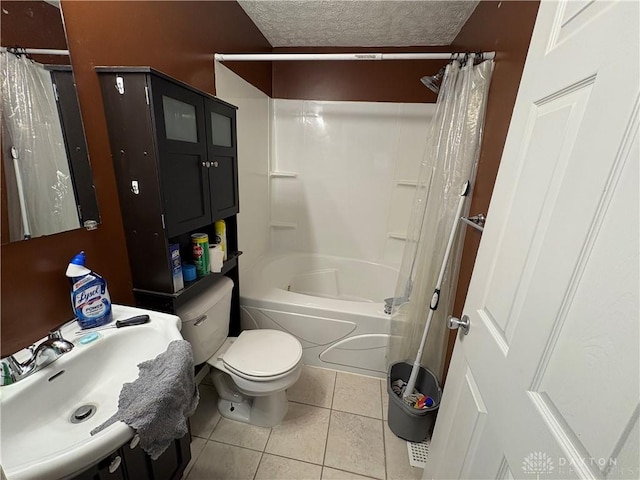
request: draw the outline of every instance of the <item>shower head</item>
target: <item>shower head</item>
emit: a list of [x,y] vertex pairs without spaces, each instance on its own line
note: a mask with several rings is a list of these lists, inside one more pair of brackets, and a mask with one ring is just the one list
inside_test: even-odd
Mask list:
[[443,76],[445,71],[445,66],[436,74],[431,76],[423,76],[420,80],[425,86],[435,93],[439,93],[440,88],[439,84]]

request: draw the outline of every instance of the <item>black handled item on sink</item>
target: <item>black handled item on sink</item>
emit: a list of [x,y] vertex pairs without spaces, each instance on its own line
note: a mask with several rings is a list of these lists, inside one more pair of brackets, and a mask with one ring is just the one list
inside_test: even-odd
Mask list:
[[116,321],[115,324],[98,327],[91,329],[87,329],[76,332],[76,335],[79,335],[105,329],[114,328],[119,328],[144,324],[150,321],[149,315],[139,315],[127,319],[121,320]]

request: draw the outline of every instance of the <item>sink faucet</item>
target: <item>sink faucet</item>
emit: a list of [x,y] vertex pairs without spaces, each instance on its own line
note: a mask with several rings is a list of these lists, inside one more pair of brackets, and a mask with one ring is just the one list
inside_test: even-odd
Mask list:
[[48,338],[38,345],[32,345],[29,349],[31,354],[30,358],[23,362],[19,362],[12,356],[2,359],[2,385],[8,385],[14,383],[23,379],[47,366],[72,349],[74,345],[62,337],[60,329],[49,331]]

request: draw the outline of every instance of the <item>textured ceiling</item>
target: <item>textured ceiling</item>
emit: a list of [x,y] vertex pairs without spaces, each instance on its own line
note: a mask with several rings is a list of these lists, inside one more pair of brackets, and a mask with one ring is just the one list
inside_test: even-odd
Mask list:
[[336,46],[361,47],[447,45],[452,42],[479,2],[475,0],[454,1],[424,0],[405,1],[401,0],[380,1],[376,0],[362,1],[356,0],[238,0],[241,6],[265,36],[273,47],[322,46]]

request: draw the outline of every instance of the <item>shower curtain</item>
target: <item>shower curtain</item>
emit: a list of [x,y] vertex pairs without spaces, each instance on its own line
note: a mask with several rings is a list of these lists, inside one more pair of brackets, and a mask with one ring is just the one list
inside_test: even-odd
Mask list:
[[[391,326],[391,338],[387,351],[387,364],[402,360],[412,364],[416,356],[439,272],[444,258],[447,241],[455,218],[456,209],[465,182],[470,179],[472,187],[479,153],[486,103],[494,61],[488,60],[475,65],[473,54],[462,64],[454,59],[447,67],[437,101],[436,114],[419,174],[403,255],[392,307]],[[422,366],[432,371],[441,382],[448,334],[446,321],[452,310],[464,235],[464,226],[460,226],[449,260],[441,291],[438,309],[434,312],[421,362]],[[468,212],[470,198],[465,204],[464,215]]]
[[12,145],[17,148],[18,166],[22,178],[27,214],[31,237],[51,234],[74,229],[80,226],[73,185],[50,72],[41,65],[25,57],[2,51],[0,58],[3,137],[2,142],[8,201],[10,241],[23,239],[23,228],[16,182],[15,166],[10,153]]

